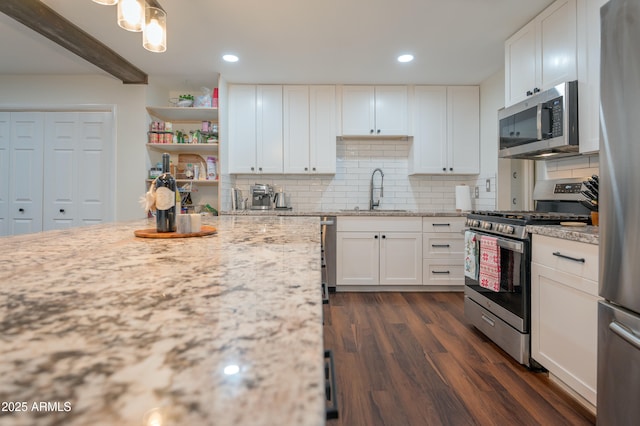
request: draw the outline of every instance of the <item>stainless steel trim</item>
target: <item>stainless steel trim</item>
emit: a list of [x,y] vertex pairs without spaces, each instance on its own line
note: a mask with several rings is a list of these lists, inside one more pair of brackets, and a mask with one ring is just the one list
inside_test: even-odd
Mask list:
[[542,115],[543,103],[538,103],[536,109],[536,122],[537,138],[538,140],[542,140]]
[[334,225],[335,222],[332,220],[321,220],[320,223],[320,225]]
[[495,327],[495,321],[492,320],[483,314],[482,313],[481,317],[484,321],[488,323],[490,326]]
[[621,324],[616,321],[612,321],[609,325],[609,329],[623,339],[638,349],[640,349],[640,338],[634,334],[632,330]]
[[472,229],[475,234],[488,236],[496,238],[498,246],[518,253],[524,253],[524,243],[520,241],[505,239],[493,234],[485,232],[478,231],[474,229]]

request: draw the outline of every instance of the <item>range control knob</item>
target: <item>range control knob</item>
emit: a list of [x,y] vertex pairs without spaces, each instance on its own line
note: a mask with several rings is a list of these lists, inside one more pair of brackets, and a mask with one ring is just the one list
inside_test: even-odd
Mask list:
[[492,224],[491,222],[483,221],[481,224],[482,228],[486,230],[491,230],[492,226]]
[[504,230],[505,225],[501,224],[497,224],[495,228],[498,232],[503,232]]
[[505,226],[504,232],[508,234],[514,234],[515,230],[513,226],[507,226],[509,225]]

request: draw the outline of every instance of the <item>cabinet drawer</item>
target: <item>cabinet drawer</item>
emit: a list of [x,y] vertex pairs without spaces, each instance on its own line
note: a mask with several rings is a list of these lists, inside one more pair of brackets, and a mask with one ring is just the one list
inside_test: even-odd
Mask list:
[[423,258],[448,258],[456,260],[460,260],[464,258],[464,239],[462,235],[458,233],[423,233]]
[[464,285],[464,277],[463,260],[461,256],[460,260],[438,259],[423,259],[423,285],[443,285],[460,286]]
[[422,222],[423,232],[427,232],[429,233],[433,232],[444,233],[460,233],[464,229],[466,217],[425,217]]
[[534,234],[532,244],[532,261],[557,270],[575,275],[598,282],[598,246],[591,244],[565,240],[557,238],[539,235]]
[[421,217],[356,217],[344,216],[337,218],[337,232],[383,232],[387,231],[392,232],[421,232],[422,228]]

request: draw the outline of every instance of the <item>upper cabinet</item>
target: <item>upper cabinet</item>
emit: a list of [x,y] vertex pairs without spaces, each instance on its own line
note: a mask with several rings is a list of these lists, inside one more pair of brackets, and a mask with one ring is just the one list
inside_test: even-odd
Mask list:
[[479,174],[479,86],[416,86],[414,90],[413,115],[413,142],[410,149],[409,174]]
[[342,86],[342,136],[408,136],[407,112],[408,104],[406,86]]
[[534,19],[508,39],[505,43],[505,106],[509,106],[521,101],[534,94],[548,89],[562,82],[575,80],[577,76],[577,13],[576,0],[557,0]]
[[283,91],[284,169],[284,173],[307,174],[336,174],[336,111],[335,86],[329,85],[316,86],[294,85],[292,86],[284,86]]
[[283,117],[282,100],[282,85],[229,85],[229,92],[229,174],[283,173],[283,134],[282,121]]
[[578,101],[580,149],[580,153],[595,153],[599,151],[599,130],[600,76],[600,8],[609,0],[578,0],[577,5],[578,27]]

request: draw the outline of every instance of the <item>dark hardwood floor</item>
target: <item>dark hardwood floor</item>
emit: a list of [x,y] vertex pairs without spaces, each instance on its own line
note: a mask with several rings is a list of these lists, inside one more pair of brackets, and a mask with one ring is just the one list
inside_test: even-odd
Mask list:
[[532,372],[516,362],[464,320],[462,293],[336,293],[330,295],[330,304],[325,306],[325,347],[334,352],[340,419],[326,421],[331,426],[416,425],[593,425],[595,418],[548,379],[546,374]]

